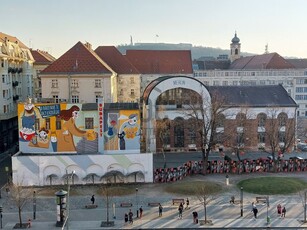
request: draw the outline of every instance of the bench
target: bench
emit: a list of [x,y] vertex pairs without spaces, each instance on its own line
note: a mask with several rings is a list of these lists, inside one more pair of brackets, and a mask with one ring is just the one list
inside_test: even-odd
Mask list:
[[261,202],[266,203],[267,201],[267,197],[256,197],[256,201],[257,203]]
[[160,205],[160,203],[158,202],[152,202],[148,203],[148,206],[152,207],[156,207]]
[[184,199],[179,199],[175,198],[177,199],[172,199],[172,203],[173,205],[178,204],[182,204],[180,203],[184,204],[184,202],[185,204]]
[[88,204],[90,205],[85,205],[85,208],[88,209],[93,209],[98,207],[98,205],[94,204]]
[[121,202],[120,207],[132,207],[132,203],[122,203]]

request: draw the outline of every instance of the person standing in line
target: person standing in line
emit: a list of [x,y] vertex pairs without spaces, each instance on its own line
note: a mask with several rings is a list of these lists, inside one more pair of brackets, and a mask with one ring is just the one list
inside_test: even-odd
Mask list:
[[143,210],[142,206],[139,208],[140,218],[141,220],[142,217]]
[[187,197],[186,202],[186,209],[189,209],[189,199]]
[[277,206],[277,212],[279,217],[281,217],[282,211],[282,207],[279,203]]
[[129,223],[132,224],[133,224],[133,214],[130,208],[129,212],[128,217],[129,215]]
[[285,218],[286,214],[286,210],[285,205],[282,210],[282,215],[280,216]]
[[159,204],[159,217],[163,216],[162,215],[162,212],[163,208],[161,204]]

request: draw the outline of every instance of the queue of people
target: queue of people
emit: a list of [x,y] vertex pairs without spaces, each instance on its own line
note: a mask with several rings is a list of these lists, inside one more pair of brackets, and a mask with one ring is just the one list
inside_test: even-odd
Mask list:
[[[264,158],[259,158],[261,159],[251,160],[247,159],[239,161],[230,160],[218,161],[208,161],[207,169],[206,174],[223,173],[227,174],[234,173],[234,174],[241,173],[270,172],[274,172],[274,161],[270,159]],[[181,166],[170,168],[159,168],[154,170],[154,182],[157,183],[174,182],[182,179],[189,175],[202,173],[203,169],[203,161],[189,161]],[[292,159],[288,160],[278,160],[276,164],[276,168],[277,172],[292,172],[307,171],[307,159]]]

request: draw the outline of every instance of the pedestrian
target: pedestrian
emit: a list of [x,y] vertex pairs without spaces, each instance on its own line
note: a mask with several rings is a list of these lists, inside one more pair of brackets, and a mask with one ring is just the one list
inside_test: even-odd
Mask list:
[[128,215],[129,214],[125,213],[125,224],[127,224],[128,220]]
[[198,214],[195,210],[195,223],[198,224]]
[[256,220],[257,218],[258,210],[254,202],[252,204],[252,211],[254,215],[254,219]]
[[91,200],[92,204],[96,203],[95,202],[95,197],[96,196],[92,195]]
[[277,212],[279,217],[281,217],[282,211],[282,207],[279,203],[277,206]]
[[140,218],[142,218],[143,209],[142,206],[139,208]]
[[286,210],[285,205],[282,210],[282,215],[280,216],[285,218],[286,214]]
[[162,212],[163,208],[161,204],[159,202],[159,217],[161,217],[162,216]]
[[129,223],[132,224],[133,224],[133,214],[130,208],[128,215],[129,219]]
[[178,219],[182,219],[183,205],[181,202],[178,208],[178,213],[179,211],[178,215]]
[[189,209],[189,199],[187,197],[186,202],[186,209]]

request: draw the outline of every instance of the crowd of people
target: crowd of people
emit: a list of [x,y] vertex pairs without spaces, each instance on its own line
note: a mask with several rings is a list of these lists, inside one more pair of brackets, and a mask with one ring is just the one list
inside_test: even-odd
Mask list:
[[[307,159],[300,159],[278,160],[275,165],[274,161],[272,159],[264,158],[253,160],[247,159],[239,161],[229,160],[208,161],[206,173],[208,174],[221,173],[229,174],[232,173],[243,173],[266,172],[274,172],[276,167],[276,172],[292,172],[307,171]],[[203,169],[203,161],[189,161],[184,164],[180,166],[173,168],[158,168],[154,170],[154,182],[157,183],[173,182],[179,180],[180,180],[189,175],[202,173]]]

